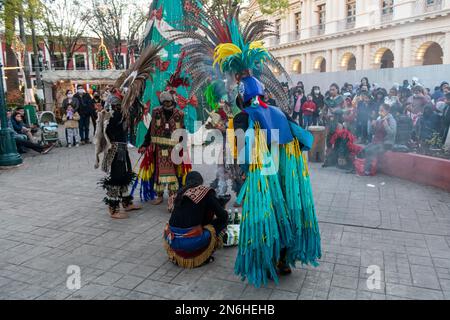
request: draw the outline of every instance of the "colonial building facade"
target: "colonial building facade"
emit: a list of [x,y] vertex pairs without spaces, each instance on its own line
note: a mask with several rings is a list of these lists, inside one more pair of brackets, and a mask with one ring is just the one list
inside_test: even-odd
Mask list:
[[[450,0],[291,0],[287,10],[270,15],[269,19],[274,25],[277,36],[266,39],[266,44],[290,74],[298,74],[355,70],[398,68],[425,65],[450,64]],[[249,2],[246,14],[256,19],[263,18],[255,0]]]

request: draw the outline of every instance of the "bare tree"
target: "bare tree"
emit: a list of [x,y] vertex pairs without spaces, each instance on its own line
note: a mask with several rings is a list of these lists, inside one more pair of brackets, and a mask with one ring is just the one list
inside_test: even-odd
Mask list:
[[[17,56],[13,49],[13,44],[15,40],[16,34],[16,28],[15,28],[17,17],[18,17],[21,5],[21,0],[4,0],[2,4],[0,13],[2,22],[4,23],[5,31],[5,40],[6,44],[5,48],[6,58],[6,66],[14,68],[18,65]],[[19,69],[5,69],[6,83],[6,87],[7,91],[19,91]]]
[[88,11],[79,0],[43,0],[44,8],[44,15],[40,25],[40,30],[45,38],[45,44],[51,56],[51,60],[55,62],[59,60],[64,59],[61,53],[59,57],[55,54],[58,52],[65,52],[67,61],[66,69],[73,69],[73,61],[74,53],[80,49],[84,44],[79,42],[86,34],[88,23],[90,16]]
[[91,0],[92,4],[91,15],[93,17],[89,23],[90,30],[98,36],[103,38],[106,46],[113,56],[114,64],[116,69],[122,69],[124,66],[120,58],[124,39],[126,42],[128,54],[128,59],[133,47],[137,46],[138,39],[147,19],[146,14],[143,7],[126,0]]

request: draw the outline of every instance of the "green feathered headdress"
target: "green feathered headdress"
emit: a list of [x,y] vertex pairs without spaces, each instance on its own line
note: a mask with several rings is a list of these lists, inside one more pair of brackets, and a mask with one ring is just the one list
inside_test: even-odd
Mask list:
[[222,100],[228,101],[228,97],[226,89],[225,84],[222,80],[216,80],[206,87],[204,94],[207,103],[211,108],[213,111],[217,111],[219,108],[219,102]]
[[249,43],[245,43],[236,21],[235,18],[228,23],[228,28],[231,35],[232,42],[218,44],[214,51],[214,65],[218,64],[222,72],[231,72],[240,73],[249,70],[255,70],[260,69],[260,64],[271,59],[271,57],[268,51],[264,46],[262,41],[254,41]]

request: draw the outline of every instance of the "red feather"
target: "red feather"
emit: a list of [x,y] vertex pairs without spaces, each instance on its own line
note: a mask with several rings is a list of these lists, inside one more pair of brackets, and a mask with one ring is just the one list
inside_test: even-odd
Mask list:
[[182,67],[183,61],[186,55],[186,51],[183,51],[180,55],[178,62],[177,67],[175,71],[171,76],[167,83],[167,86],[173,88],[177,88],[181,86],[187,87],[190,85],[189,80],[189,79],[185,77],[181,77]]

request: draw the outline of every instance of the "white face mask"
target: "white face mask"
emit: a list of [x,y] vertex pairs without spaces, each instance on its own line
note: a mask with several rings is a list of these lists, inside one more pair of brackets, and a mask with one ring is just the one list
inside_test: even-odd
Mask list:
[[316,90],[313,92],[317,95],[320,94],[320,90]]
[[73,97],[73,94],[69,94],[66,96],[70,99],[74,98]]
[[76,91],[80,94],[83,94],[85,92],[84,89],[79,89]]

